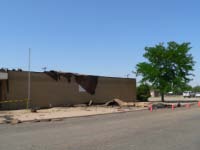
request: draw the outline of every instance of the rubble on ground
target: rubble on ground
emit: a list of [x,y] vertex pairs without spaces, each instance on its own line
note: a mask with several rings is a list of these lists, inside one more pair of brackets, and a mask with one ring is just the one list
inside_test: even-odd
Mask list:
[[105,106],[111,106],[116,105],[122,107],[129,107],[133,106],[131,107],[135,106],[134,102],[125,102],[119,99],[114,99],[105,103]]

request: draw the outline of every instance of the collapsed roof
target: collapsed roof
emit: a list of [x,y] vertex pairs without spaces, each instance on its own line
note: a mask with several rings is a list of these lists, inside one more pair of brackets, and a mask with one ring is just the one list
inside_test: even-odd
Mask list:
[[68,73],[53,71],[46,71],[43,73],[45,73],[55,80],[55,81],[59,81],[61,78],[61,76],[67,79],[69,83],[71,82],[71,78],[74,77],[76,82],[90,94],[93,95],[95,94],[95,92],[98,82],[98,77],[96,76],[87,75],[83,75],[72,73]]

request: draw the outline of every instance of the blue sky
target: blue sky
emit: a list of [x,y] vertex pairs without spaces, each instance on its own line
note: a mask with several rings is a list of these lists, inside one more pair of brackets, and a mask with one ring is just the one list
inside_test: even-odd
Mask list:
[[[200,64],[199,60],[200,54],[199,52],[200,48],[200,4],[199,0],[0,0],[0,50],[1,54],[0,61],[0,67],[17,68],[27,69],[28,55],[28,48],[32,48],[32,70],[37,71],[42,71],[43,66],[50,70],[58,70],[88,74],[123,77],[127,74],[131,74],[131,71],[135,69],[135,65],[139,62],[143,61],[144,46],[152,46],[160,42],[176,41],[179,42],[191,42],[192,49],[191,52],[196,60],[195,71],[196,78],[190,84],[195,85],[200,84]],[[131,77],[135,77],[132,73]]]

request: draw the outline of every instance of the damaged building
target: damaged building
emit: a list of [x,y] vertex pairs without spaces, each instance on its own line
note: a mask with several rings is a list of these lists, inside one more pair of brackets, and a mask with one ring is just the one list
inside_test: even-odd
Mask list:
[[[31,78],[30,91],[31,91],[29,107],[34,108],[43,108],[63,106],[72,106],[76,104],[87,104],[90,100],[94,104],[103,104],[115,98],[120,99],[126,102],[133,102],[136,98],[136,80],[131,78],[126,78],[106,77],[100,76],[84,75],[72,73],[68,73],[52,71],[46,72],[31,72]],[[28,72],[20,70],[16,71],[4,70],[0,70],[0,109],[22,109],[26,108],[27,104],[28,90]]]

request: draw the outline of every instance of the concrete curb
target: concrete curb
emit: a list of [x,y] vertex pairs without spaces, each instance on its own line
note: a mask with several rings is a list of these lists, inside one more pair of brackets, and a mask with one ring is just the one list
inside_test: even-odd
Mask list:
[[[125,113],[131,112],[140,111],[148,110],[149,109],[145,107],[145,108],[134,110],[123,111],[113,112],[98,114],[85,115],[81,116],[77,116],[63,117],[51,118],[45,119],[41,119],[25,120],[23,122],[23,120],[14,119],[15,121],[16,122],[12,123],[12,120],[5,120],[5,122],[0,122],[0,126],[2,124],[9,124],[13,125],[21,123],[27,123],[31,122],[29,123],[45,122],[53,122],[60,121],[71,118],[77,118],[90,117],[104,115],[114,114]],[[16,120],[17,120],[19,121],[17,122]]]

